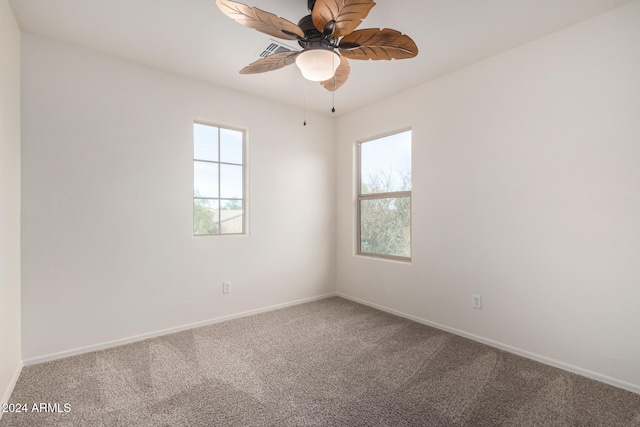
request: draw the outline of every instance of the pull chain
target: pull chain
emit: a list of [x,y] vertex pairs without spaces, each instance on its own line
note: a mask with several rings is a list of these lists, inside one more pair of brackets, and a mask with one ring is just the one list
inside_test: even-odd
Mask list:
[[[333,80],[333,84],[334,84],[332,92],[332,107],[331,112],[334,113],[335,113],[335,94],[337,82],[336,76],[334,71]],[[335,53],[332,58],[333,66],[334,70],[335,68],[335,55],[336,57]]]
[[[334,113],[335,113],[335,89],[332,93],[332,107],[331,112]],[[335,86],[335,80],[334,82],[334,88]]]
[[307,87],[306,78],[305,81],[303,83],[304,87],[303,91],[304,95],[304,107],[303,118],[304,116],[303,126],[305,126],[307,125],[306,116],[306,111],[307,93]]

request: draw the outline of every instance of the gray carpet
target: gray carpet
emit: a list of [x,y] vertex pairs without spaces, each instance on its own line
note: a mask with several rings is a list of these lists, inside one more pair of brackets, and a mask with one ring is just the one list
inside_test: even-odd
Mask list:
[[[4,413],[0,426],[424,426],[640,426],[640,395],[634,394],[339,298],[331,298],[109,349],[24,368],[10,402],[28,404],[28,413]],[[59,403],[59,413],[30,412],[34,403]]]

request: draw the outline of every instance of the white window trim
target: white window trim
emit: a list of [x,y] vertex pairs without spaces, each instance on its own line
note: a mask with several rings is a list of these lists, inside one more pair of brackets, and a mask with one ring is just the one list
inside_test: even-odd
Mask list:
[[[355,205],[356,251],[356,255],[370,258],[374,258],[393,261],[398,261],[404,263],[411,263],[413,255],[413,202],[412,191],[406,191],[378,193],[361,194],[362,185],[361,180],[361,148],[362,144],[389,136],[413,130],[411,126],[362,140],[356,141],[356,154]],[[410,242],[410,257],[381,254],[361,251],[361,211],[360,206],[362,200],[370,200],[390,198],[400,198],[403,197],[409,197],[410,220],[409,224]],[[412,156],[412,164],[413,162],[413,154]]]
[[[192,180],[194,179],[193,169],[196,161],[221,165],[227,165],[242,166],[242,173],[243,181],[242,186],[243,196],[241,199],[235,198],[224,198],[220,197],[220,167],[218,167],[218,198],[202,197],[195,197],[192,193],[192,225],[191,223],[192,235],[194,238],[218,236],[242,236],[249,235],[248,224],[248,208],[249,204],[248,199],[248,169],[247,160],[248,158],[247,129],[239,127],[218,124],[206,121],[198,120],[193,119],[191,125],[191,136],[192,152],[195,139],[193,130],[195,124],[218,128],[218,161],[213,161],[198,159],[192,154]],[[238,200],[242,202],[243,217],[242,220],[242,232],[238,233],[195,234],[194,229],[194,223],[195,213],[193,209],[193,200],[196,199],[221,200]],[[223,162],[220,161],[220,129],[224,129],[241,132],[243,136],[242,139],[242,164]],[[192,181],[192,189],[196,182]],[[220,224],[220,218],[217,223]]]

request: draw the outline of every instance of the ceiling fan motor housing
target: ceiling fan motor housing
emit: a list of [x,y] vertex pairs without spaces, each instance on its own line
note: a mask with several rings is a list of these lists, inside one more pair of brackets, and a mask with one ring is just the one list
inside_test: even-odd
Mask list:
[[319,31],[318,30],[313,23],[311,15],[307,15],[299,20],[298,25],[305,35],[304,39],[298,40],[298,44],[305,49],[323,49],[332,50],[337,47],[337,39],[324,34]]

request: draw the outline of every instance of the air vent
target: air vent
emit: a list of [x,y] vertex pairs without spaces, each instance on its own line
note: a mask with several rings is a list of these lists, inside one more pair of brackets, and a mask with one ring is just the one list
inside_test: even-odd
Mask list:
[[263,58],[272,54],[297,50],[282,44],[271,39],[264,48],[259,51],[258,56]]

